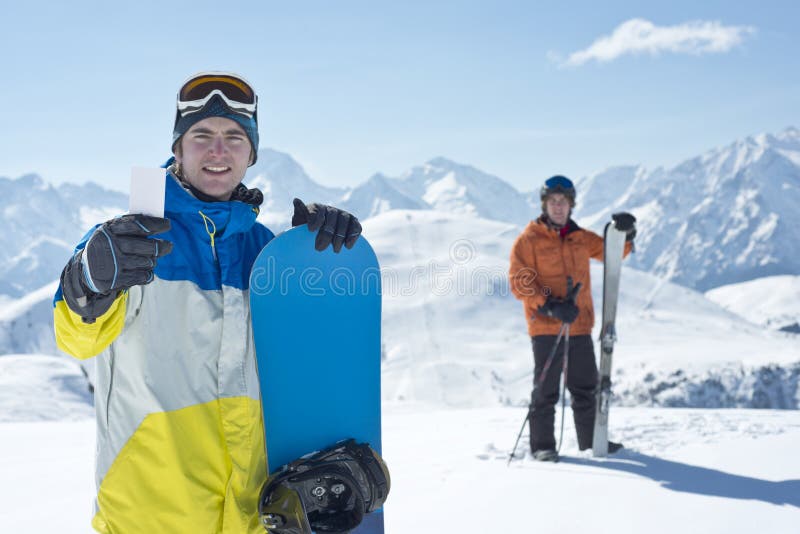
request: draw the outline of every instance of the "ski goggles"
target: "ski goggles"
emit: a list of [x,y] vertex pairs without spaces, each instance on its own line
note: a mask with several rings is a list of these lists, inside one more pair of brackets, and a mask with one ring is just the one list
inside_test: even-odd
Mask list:
[[231,111],[251,118],[255,117],[257,105],[257,96],[249,83],[240,77],[229,73],[209,72],[196,75],[185,82],[179,91],[177,101],[177,110],[181,117],[201,110],[214,96],[219,96],[225,104]]

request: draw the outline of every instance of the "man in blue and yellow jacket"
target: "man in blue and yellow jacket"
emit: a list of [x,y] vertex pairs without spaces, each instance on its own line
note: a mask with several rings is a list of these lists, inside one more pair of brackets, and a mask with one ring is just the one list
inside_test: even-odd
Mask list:
[[[263,533],[257,517],[257,495],[266,478],[266,458],[248,298],[249,271],[258,253],[274,237],[271,231],[256,221],[263,195],[241,184],[246,170],[257,158],[258,136],[255,92],[243,78],[229,73],[201,73],[187,80],[179,92],[172,148],[174,156],[166,165],[165,218],[129,214],[101,224],[88,233],[63,271],[54,306],[55,334],[59,348],[80,359],[98,356],[95,395],[97,422],[96,502],[92,526],[100,533]],[[315,203],[308,206],[295,199],[293,225],[308,223],[310,229],[318,232],[316,248],[352,246],[362,231],[357,219],[346,212]]]

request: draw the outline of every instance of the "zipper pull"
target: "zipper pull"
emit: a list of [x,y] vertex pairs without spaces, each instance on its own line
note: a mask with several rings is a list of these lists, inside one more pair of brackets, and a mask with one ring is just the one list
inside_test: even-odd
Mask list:
[[[205,229],[210,238],[210,243],[212,251],[212,256],[216,262],[217,258],[215,247],[215,239],[216,227],[214,221],[209,217],[205,215],[202,211],[198,211],[202,218],[204,223]],[[211,226],[211,230],[209,230],[209,222]]]

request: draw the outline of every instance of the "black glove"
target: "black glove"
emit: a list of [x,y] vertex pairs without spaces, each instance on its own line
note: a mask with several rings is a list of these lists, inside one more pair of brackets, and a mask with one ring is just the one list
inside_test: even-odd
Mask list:
[[315,243],[316,250],[322,251],[332,242],[334,253],[340,252],[343,244],[350,250],[361,234],[362,228],[357,218],[348,212],[331,206],[313,203],[306,206],[300,199],[295,198],[293,202],[294,206],[294,214],[292,218],[292,226],[307,224],[310,231],[318,231]]
[[546,302],[537,310],[544,315],[555,318],[567,324],[573,323],[576,319],[579,313],[579,309],[575,304],[576,297],[583,284],[579,283],[573,287],[573,279],[567,276],[567,293],[564,299],[558,297],[548,296]]
[[95,319],[107,311],[120,292],[135,285],[148,284],[152,279],[157,259],[171,252],[173,243],[159,239],[148,239],[147,236],[167,232],[171,227],[168,219],[138,214],[131,214],[110,220],[98,228],[88,240],[84,249],[75,254],[62,272],[61,281],[63,295],[69,307],[83,318],[84,322],[93,323]]
[[546,301],[545,304],[539,307],[539,312],[549,317],[552,317],[568,324],[574,323],[579,313],[578,307],[571,301],[549,296]]
[[626,233],[626,241],[632,241],[636,235],[636,217],[627,212],[620,212],[611,215],[617,230],[622,231]]

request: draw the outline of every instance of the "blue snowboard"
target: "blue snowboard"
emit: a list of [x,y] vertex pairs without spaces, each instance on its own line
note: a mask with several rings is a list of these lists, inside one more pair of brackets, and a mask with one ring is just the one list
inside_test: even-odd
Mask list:
[[[352,249],[335,254],[330,247],[320,253],[313,248],[316,234],[303,225],[280,234],[263,249],[254,263],[250,278],[250,299],[262,403],[269,473],[306,454],[326,448],[343,439],[350,438],[367,443],[381,453],[381,397],[380,393],[381,323],[381,279],[376,255],[362,236]],[[365,516],[363,521],[352,533],[357,534],[384,534],[382,509]]]

